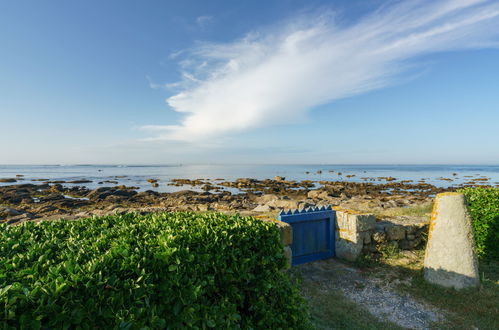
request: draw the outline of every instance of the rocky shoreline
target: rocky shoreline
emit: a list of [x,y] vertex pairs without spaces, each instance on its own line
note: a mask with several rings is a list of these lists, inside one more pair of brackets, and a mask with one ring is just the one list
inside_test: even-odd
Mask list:
[[[329,181],[289,181],[280,176],[273,179],[259,180],[248,178],[243,178],[232,181],[225,181],[218,179],[210,181],[201,179],[194,180],[182,179],[172,179],[169,185],[193,187],[202,191],[185,190],[169,193],[161,193],[151,190],[139,191],[138,187],[121,186],[103,186],[92,190],[83,186],[65,186],[61,183],[15,184],[0,187],[0,223],[17,224],[26,221],[63,218],[72,219],[91,216],[133,211],[140,212],[171,211],[206,211],[237,212],[254,215],[276,213],[281,209],[301,208],[318,205],[330,205],[353,209],[379,210],[417,205],[430,202],[435,194],[456,188],[441,188],[425,183],[394,182],[389,180],[385,183]],[[158,184],[156,180],[150,179],[151,186]],[[228,188],[237,193],[223,189]]]

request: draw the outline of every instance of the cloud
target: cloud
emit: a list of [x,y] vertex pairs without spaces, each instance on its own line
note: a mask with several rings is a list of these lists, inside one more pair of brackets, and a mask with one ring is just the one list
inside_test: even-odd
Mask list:
[[196,22],[199,28],[203,29],[205,28],[213,22],[214,18],[212,16],[208,16],[206,15],[204,16],[199,16],[196,18]]
[[319,105],[388,86],[401,80],[403,73],[414,69],[419,56],[439,52],[498,46],[499,24],[499,5],[497,1],[467,0],[429,1],[402,1],[383,6],[353,22],[348,22],[333,11],[302,17],[293,17],[290,21],[251,33],[231,43],[201,43],[177,56],[183,57],[179,65],[182,72],[182,80],[171,85],[177,89],[176,94],[167,99],[168,105],[174,110],[185,115],[178,125],[154,126],[144,127],[154,132],[156,139],[204,142],[262,126],[294,123],[305,117],[308,111]]

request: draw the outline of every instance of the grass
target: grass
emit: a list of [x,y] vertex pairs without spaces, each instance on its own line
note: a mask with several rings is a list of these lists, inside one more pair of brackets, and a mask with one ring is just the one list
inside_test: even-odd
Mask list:
[[430,218],[433,206],[433,202],[429,203],[425,203],[411,206],[407,207],[401,207],[391,208],[376,212],[376,215],[382,218],[400,216],[424,217],[428,219]]

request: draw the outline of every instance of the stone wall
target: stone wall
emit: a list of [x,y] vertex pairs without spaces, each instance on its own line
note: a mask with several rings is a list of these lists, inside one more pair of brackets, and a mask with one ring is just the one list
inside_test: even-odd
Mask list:
[[397,224],[387,221],[377,221],[373,214],[364,214],[349,210],[336,208],[336,240],[335,244],[337,257],[352,261],[356,259],[362,254],[367,253],[377,252],[385,246],[395,246],[400,249],[407,250],[415,249],[421,246],[424,238],[428,231],[428,224],[411,224],[409,225]]
[[[412,250],[420,247],[424,242],[423,237],[427,236],[428,228],[428,224],[413,224],[407,225],[397,224],[387,221],[377,221],[376,217],[372,214],[365,214],[350,210],[335,208],[336,212],[336,239],[335,243],[336,257],[347,260],[353,261],[363,254],[377,252],[385,246],[395,246],[400,249],[405,250]],[[275,222],[281,234],[281,238],[284,248],[284,253],[288,260],[288,264],[287,268],[291,267],[292,261],[292,254],[291,245],[293,241],[293,234],[291,225],[281,221],[261,217],[262,220]]]

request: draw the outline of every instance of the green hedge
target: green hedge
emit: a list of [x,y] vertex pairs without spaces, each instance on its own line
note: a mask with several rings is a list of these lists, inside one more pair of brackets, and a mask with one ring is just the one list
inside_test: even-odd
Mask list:
[[37,328],[129,329],[194,328],[306,328],[310,325],[307,308],[298,290],[282,270],[287,260],[283,255],[279,232],[274,224],[249,218],[216,214],[166,213],[143,216],[132,214],[85,219],[77,221],[54,221],[35,224],[31,222],[18,226],[0,225],[0,329]]
[[478,256],[485,259],[492,259],[499,260],[499,188],[467,188],[462,190],[466,196],[469,205],[472,221]]

